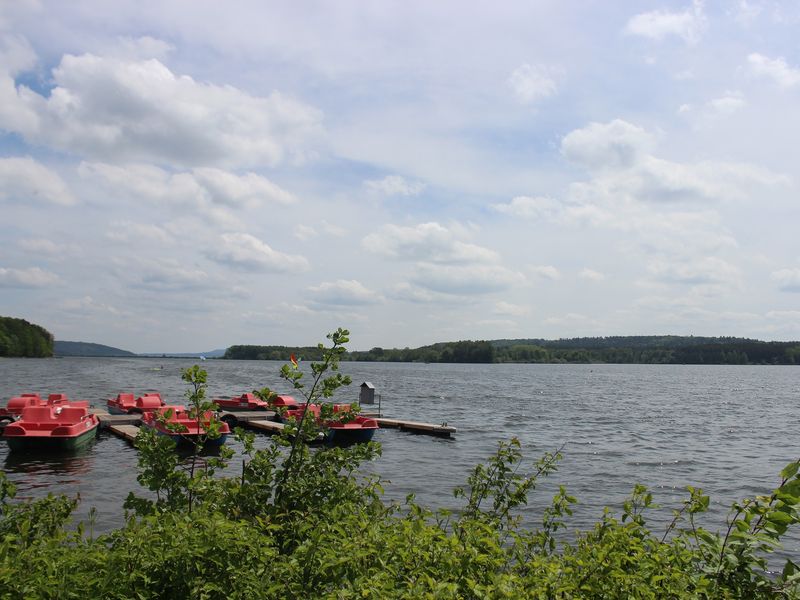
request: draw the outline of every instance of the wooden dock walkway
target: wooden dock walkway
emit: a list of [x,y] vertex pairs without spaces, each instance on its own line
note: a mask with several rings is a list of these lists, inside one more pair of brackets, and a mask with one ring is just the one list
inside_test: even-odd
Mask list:
[[456,428],[445,424],[439,425],[398,419],[382,418],[375,418],[381,428],[394,428],[415,433],[430,435],[438,437],[450,437],[457,432]]
[[105,428],[112,433],[131,443],[133,443],[139,431],[139,427],[128,424],[121,424],[119,425],[109,425]]
[[[283,430],[284,424],[273,420],[277,413],[270,411],[220,411],[220,418],[232,427],[239,425],[252,429],[272,434],[277,433]],[[91,412],[98,416],[101,428],[131,442],[135,439],[141,419],[141,415],[112,415],[102,408],[91,408]],[[407,420],[376,417],[380,428],[393,429],[426,435],[449,438],[457,432],[456,428],[445,424],[439,425],[428,423]]]

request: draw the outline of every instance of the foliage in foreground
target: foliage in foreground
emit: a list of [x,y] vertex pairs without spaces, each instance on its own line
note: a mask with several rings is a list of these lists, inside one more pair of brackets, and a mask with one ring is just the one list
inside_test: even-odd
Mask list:
[[[772,494],[736,504],[721,534],[700,529],[694,518],[708,507],[709,498],[693,488],[665,534],[650,532],[645,515],[655,507],[650,492],[637,485],[617,516],[607,511],[593,528],[567,542],[563,530],[576,500],[561,487],[535,530],[521,526],[519,512],[541,479],[554,471],[559,453],[545,454],[525,475],[519,441],[501,442],[495,454],[472,471],[464,487],[454,492],[461,505],[457,512],[427,510],[409,498],[402,506],[382,503],[380,480],[364,475],[358,467],[381,454],[377,444],[315,450],[276,436],[264,449],[255,450],[253,435],[238,431],[247,459],[229,478],[213,474],[226,460],[214,461],[207,469],[196,455],[185,464],[162,438],[143,434],[140,440],[140,482],[152,492],[145,498],[130,495],[126,526],[96,538],[82,525],[76,529],[67,526],[76,501],[55,495],[35,502],[14,503],[12,484],[0,476],[0,596],[12,598],[574,598],[800,598],[800,574],[790,561],[781,574],[767,574],[765,561],[789,527],[800,520],[800,462],[784,468],[780,485]],[[326,360],[311,367],[314,382],[305,397],[318,398],[345,381],[338,373],[328,378],[321,377],[337,363],[335,351],[347,342],[347,332],[340,329]],[[287,368],[283,374],[293,385],[301,383],[297,368]],[[196,395],[199,372],[185,375]]]

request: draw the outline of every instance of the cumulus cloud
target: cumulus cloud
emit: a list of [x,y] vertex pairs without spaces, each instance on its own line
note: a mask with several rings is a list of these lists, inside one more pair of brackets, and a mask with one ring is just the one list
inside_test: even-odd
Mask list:
[[542,265],[540,266],[533,266],[528,269],[532,274],[539,278],[551,280],[556,280],[560,279],[561,275],[558,269],[551,265]]
[[674,12],[663,10],[655,10],[633,16],[627,23],[625,31],[630,34],[642,36],[659,41],[670,36],[676,36],[691,44],[698,42],[705,27],[706,19],[703,10],[703,1],[695,0],[691,6],[680,12]]
[[133,60],[158,59],[162,61],[174,50],[174,46],[168,42],[148,36],[135,37],[125,36],[116,38],[116,43],[105,52],[106,55],[124,59]]
[[560,211],[561,204],[552,198],[541,196],[537,197],[519,196],[514,198],[508,203],[501,203],[489,205],[493,210],[507,215],[529,219],[548,218],[552,217]]
[[18,245],[21,249],[30,254],[37,254],[47,256],[56,256],[62,253],[64,250],[63,246],[57,244],[51,240],[43,238],[28,238],[19,241]]
[[420,194],[425,188],[425,184],[417,181],[410,181],[403,177],[398,175],[389,175],[379,180],[368,180],[364,181],[364,187],[370,191],[383,194],[389,196],[415,196]]
[[302,161],[306,156],[306,143],[320,131],[321,113],[316,109],[276,92],[264,97],[254,96],[233,87],[199,82],[187,76],[177,75],[157,59],[141,60],[85,54],[79,56],[65,55],[52,74],[54,86],[45,97],[22,85],[15,85],[8,66],[0,88],[0,97],[6,107],[0,114],[0,127],[21,135],[28,141],[94,158],[116,161],[148,160],[175,166],[208,166],[245,167],[253,165],[276,165],[288,161]]
[[[5,128],[7,124],[12,124],[21,129],[29,130],[37,127],[38,119],[34,110],[25,103],[20,101],[20,93],[15,86],[14,77],[20,73],[31,69],[36,63],[36,55],[27,40],[20,36],[6,35],[0,35],[0,128]],[[29,94],[23,90],[22,95]]]
[[133,164],[124,167],[105,163],[82,162],[77,172],[84,178],[105,186],[116,195],[126,193],[134,198],[157,203],[163,206],[175,205],[192,207],[202,211],[216,221],[231,222],[227,209],[245,208],[257,208],[266,203],[288,204],[295,201],[294,196],[262,176],[250,172],[240,175],[215,168],[199,168],[188,171],[174,173],[151,165]]
[[561,152],[569,160],[590,170],[626,168],[639,163],[643,157],[647,155],[653,146],[653,137],[642,128],[620,119],[616,119],[608,123],[592,123],[585,127],[572,131],[563,138],[561,145]]
[[216,168],[198,168],[192,170],[192,174],[200,186],[204,188],[213,202],[233,206],[258,207],[265,201],[280,204],[290,204],[296,201],[292,194],[273,183],[264,177],[251,172],[239,175]]
[[41,204],[72,205],[77,202],[66,184],[59,175],[30,157],[0,158],[0,201],[11,201],[23,204]]
[[493,308],[492,313],[496,315],[507,316],[513,316],[517,317],[526,315],[530,312],[530,308],[526,306],[514,304],[503,301],[498,301]]
[[758,53],[751,53],[748,57],[748,63],[752,72],[757,75],[766,77],[773,80],[780,86],[784,88],[790,88],[800,83],[800,69],[789,66],[785,59],[781,57],[772,59]]
[[524,104],[531,104],[555,94],[557,90],[557,81],[558,71],[552,68],[541,65],[531,65],[526,63],[514,70],[507,81],[517,100]]
[[382,301],[382,297],[374,291],[370,290],[357,280],[338,280],[331,282],[324,282],[316,286],[308,287],[313,302],[323,305],[350,306],[355,306],[375,304]]
[[173,239],[167,231],[163,228],[153,224],[143,223],[137,223],[125,220],[112,222],[109,228],[105,233],[106,238],[116,241],[126,243],[144,240],[153,241],[161,243],[168,243]]
[[585,327],[595,323],[589,316],[578,313],[568,313],[561,316],[550,317],[544,320],[544,323],[548,325],[571,326],[578,326]]
[[800,292],[800,268],[786,268],[775,271],[771,273],[771,278],[776,281],[780,290],[787,292]]
[[[158,261],[140,261],[131,285],[135,287],[155,292],[178,292],[204,289],[209,287],[213,284],[208,274],[202,269],[182,263],[174,259],[163,259]],[[127,278],[128,268],[125,272]]]
[[22,269],[0,267],[0,287],[7,288],[41,288],[50,287],[61,283],[60,278],[55,274],[37,267]]
[[433,291],[408,282],[401,282],[392,286],[389,290],[387,295],[392,299],[417,304],[433,304],[440,305],[454,302],[454,297],[449,295]]
[[591,281],[597,282],[605,280],[605,276],[603,273],[587,268],[583,268],[578,274],[579,277],[586,280]]
[[72,298],[64,300],[60,305],[61,309],[68,312],[89,316],[96,316],[106,314],[118,316],[125,316],[120,310],[113,306],[96,300],[89,295],[79,298]]
[[470,266],[421,263],[416,266],[415,272],[411,279],[412,283],[432,291],[454,295],[467,295],[482,294],[504,290],[525,282],[524,276],[516,271],[497,265],[476,265]]
[[221,242],[212,250],[207,253],[209,258],[223,265],[247,271],[262,272],[285,273],[308,270],[309,266],[308,260],[304,256],[286,254],[272,249],[269,245],[252,235],[245,233],[227,233],[220,236]]
[[298,240],[305,241],[312,238],[317,236],[317,231],[313,227],[303,224],[299,224],[294,227],[293,234]]
[[495,262],[499,258],[496,252],[484,247],[458,240],[454,231],[434,222],[420,224],[414,227],[403,227],[390,224],[382,227],[380,231],[366,236],[361,243],[365,249],[387,257],[400,260],[421,261],[446,264]]
[[561,152],[565,157],[590,171],[595,176],[589,183],[577,183],[572,186],[573,198],[585,199],[599,197],[653,201],[742,199],[753,186],[782,185],[789,182],[788,177],[751,164],[704,161],[692,164],[682,164],[658,158],[652,155],[653,138],[644,129],[618,119],[606,124],[595,123],[569,133],[562,139]]
[[682,262],[656,259],[648,266],[648,270],[656,280],[668,283],[675,283],[695,286],[700,285],[719,285],[733,287],[737,287],[741,276],[740,270],[735,266],[718,257],[700,257],[693,259],[689,259]]
[[706,105],[709,110],[718,115],[723,116],[730,116],[747,105],[745,100],[740,92],[727,92],[722,96],[708,101]]

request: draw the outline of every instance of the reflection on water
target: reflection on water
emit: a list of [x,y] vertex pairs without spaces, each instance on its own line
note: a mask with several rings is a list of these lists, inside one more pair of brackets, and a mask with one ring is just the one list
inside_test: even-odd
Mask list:
[[[374,438],[383,444],[383,456],[366,468],[386,478],[386,497],[400,501],[412,491],[423,505],[453,507],[452,487],[462,485],[471,468],[494,452],[498,440],[519,437],[530,466],[542,452],[565,446],[558,472],[537,488],[523,514],[530,524],[539,523],[541,511],[562,483],[581,501],[572,523],[584,528],[599,518],[605,505],[618,507],[637,482],[654,489],[657,502],[668,508],[680,506],[687,484],[702,487],[714,500],[706,520],[713,529],[719,528],[732,501],[768,491],[777,484],[780,469],[800,454],[800,441],[795,433],[797,391],[800,387],[800,367],[638,365],[464,365],[343,363],[342,369],[355,383],[335,396],[339,402],[356,400],[360,381],[375,383],[386,416],[453,425],[459,429],[453,441],[381,429]],[[22,392],[62,392],[75,399],[86,399],[98,406],[119,392],[159,391],[168,403],[183,403],[185,388],[179,373],[192,362],[174,359],[64,359],[54,360],[0,359],[0,403]],[[10,456],[6,445],[0,442],[0,457],[10,478],[31,497],[53,491],[82,496],[83,506],[98,508],[98,529],[122,524],[121,504],[129,490],[136,490],[136,452],[129,444],[103,432],[85,454],[60,458]],[[209,360],[202,364],[209,373],[209,396],[230,397],[265,386],[287,393],[287,384],[279,378],[279,362]],[[667,509],[654,523],[671,517]],[[267,444],[265,436],[257,435],[258,445]],[[800,557],[800,543],[793,546]]]
[[90,474],[93,466],[92,453],[93,442],[81,448],[71,451],[55,451],[51,450],[18,452],[8,452],[4,462],[4,470],[16,484],[19,497],[26,491],[41,488],[52,488],[54,483],[79,485],[84,478]]

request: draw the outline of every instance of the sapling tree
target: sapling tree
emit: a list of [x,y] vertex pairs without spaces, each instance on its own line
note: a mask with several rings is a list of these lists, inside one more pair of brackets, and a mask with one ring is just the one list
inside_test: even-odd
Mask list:
[[192,425],[196,430],[191,432],[186,425],[170,421],[174,409],[168,409],[156,416],[162,426],[172,433],[185,434],[191,443],[189,457],[176,453],[176,444],[170,437],[159,435],[150,428],[141,427],[135,443],[139,453],[139,469],[138,482],[157,494],[155,503],[147,499],[138,497],[131,492],[125,502],[125,508],[134,510],[139,514],[148,514],[158,510],[174,510],[184,505],[190,514],[196,502],[197,495],[203,492],[216,470],[226,466],[226,462],[234,453],[228,448],[224,447],[219,450],[219,456],[202,456],[203,449],[208,440],[218,438],[221,434],[222,422],[214,411],[215,405],[206,399],[207,372],[196,365],[182,370],[182,379],[190,385],[185,394],[188,406],[188,417],[194,421]]
[[[317,345],[322,352],[322,361],[310,363],[312,381],[309,388],[303,382],[304,374],[293,354],[289,363],[282,366],[280,376],[290,383],[294,389],[306,399],[305,409],[297,422],[289,454],[285,462],[278,484],[276,503],[282,502],[286,482],[291,478],[301,448],[305,451],[304,443],[318,434],[319,430],[311,419],[313,415],[312,406],[322,398],[330,398],[340,387],[351,384],[351,378],[339,372],[340,357],[346,350],[344,345],[349,341],[349,330],[340,328],[326,336],[333,344],[328,348],[321,343]],[[320,418],[331,417],[332,409],[326,405],[320,408]]]

